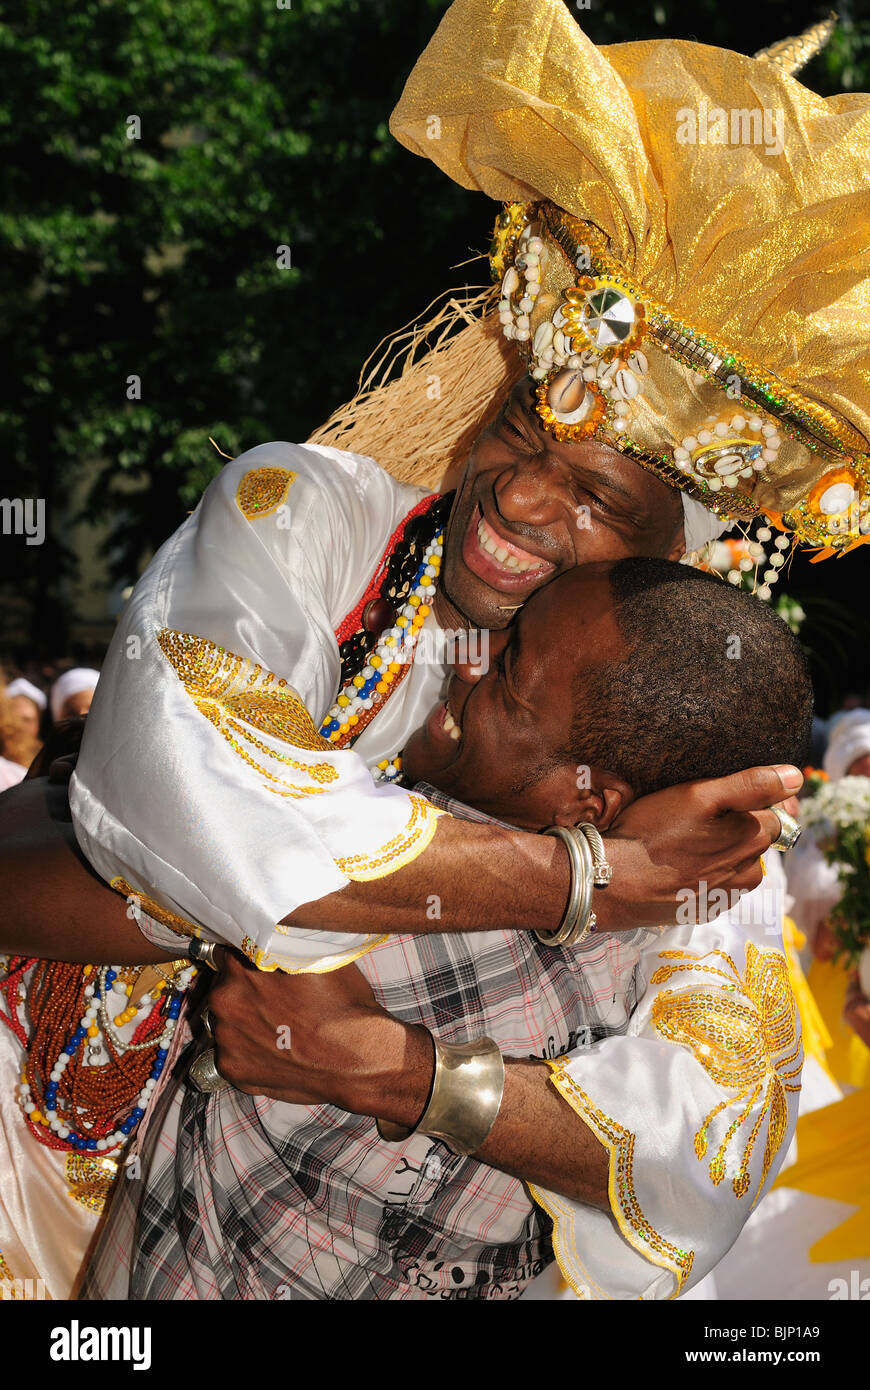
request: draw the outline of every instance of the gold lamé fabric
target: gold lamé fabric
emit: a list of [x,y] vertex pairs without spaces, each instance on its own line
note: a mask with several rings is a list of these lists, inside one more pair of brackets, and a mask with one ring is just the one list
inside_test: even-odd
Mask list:
[[[630,277],[668,310],[828,407],[870,440],[870,97],[859,93],[820,98],[774,63],[695,43],[661,39],[596,48],[560,0],[455,0],[414,69],[390,121],[391,132],[408,148],[431,159],[457,182],[502,202],[546,199],[601,229],[611,253]],[[647,433],[660,431],[659,444],[673,444],[724,404],[718,388],[703,386],[695,399],[688,376],[654,368]],[[768,111],[772,141],[763,143],[679,143],[682,111]],[[832,462],[784,441],[779,476],[760,498],[766,509],[785,511],[807,495]]]

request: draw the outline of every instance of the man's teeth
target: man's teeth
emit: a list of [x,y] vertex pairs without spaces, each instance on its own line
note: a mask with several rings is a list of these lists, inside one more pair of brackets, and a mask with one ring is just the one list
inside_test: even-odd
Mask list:
[[461,730],[453,718],[449,710],[447,709],[443,723],[443,728],[455,742],[461,738]]
[[521,560],[506,549],[490,531],[482,517],[478,524],[477,532],[479,543],[483,549],[506,567],[521,572],[540,566],[541,561],[536,558],[527,561]]

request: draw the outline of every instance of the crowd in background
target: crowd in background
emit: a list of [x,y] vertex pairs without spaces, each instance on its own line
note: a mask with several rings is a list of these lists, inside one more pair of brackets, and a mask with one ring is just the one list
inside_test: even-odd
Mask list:
[[11,668],[0,667],[0,792],[20,782],[52,730],[65,720],[87,714],[100,672],[92,667],[62,667],[61,663],[44,665],[28,674],[13,674]]

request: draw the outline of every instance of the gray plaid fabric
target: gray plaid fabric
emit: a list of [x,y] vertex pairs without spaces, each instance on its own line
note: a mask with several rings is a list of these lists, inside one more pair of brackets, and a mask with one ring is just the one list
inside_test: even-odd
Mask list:
[[[422,1136],[394,1146],[380,1140],[373,1120],[328,1107],[293,1106],[229,1089],[204,1097],[184,1082],[190,1056],[183,1057],[147,1134],[142,1177],[120,1184],[82,1296],[86,1298],[183,1299],[514,1299],[551,1260],[550,1222],[519,1181]],[[384,1008],[404,1020],[423,1024],[449,1042],[488,1034],[508,1057],[553,1058],[625,1031],[636,1000],[635,966],[647,932],[594,936],[572,951],[549,950],[528,933],[494,931],[489,933],[393,937],[357,962]]]

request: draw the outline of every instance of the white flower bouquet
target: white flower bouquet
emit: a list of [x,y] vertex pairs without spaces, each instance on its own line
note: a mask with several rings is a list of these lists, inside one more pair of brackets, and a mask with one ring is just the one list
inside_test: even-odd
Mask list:
[[801,802],[801,823],[807,827],[816,827],[818,842],[828,861],[837,868],[843,892],[840,901],[828,919],[839,948],[837,955],[844,957],[848,966],[853,967],[870,941],[870,778],[848,776],[832,782],[815,775],[807,779],[811,795]]

